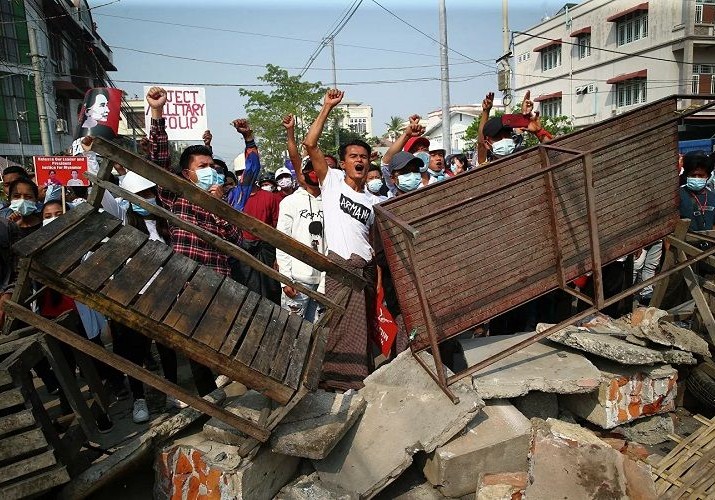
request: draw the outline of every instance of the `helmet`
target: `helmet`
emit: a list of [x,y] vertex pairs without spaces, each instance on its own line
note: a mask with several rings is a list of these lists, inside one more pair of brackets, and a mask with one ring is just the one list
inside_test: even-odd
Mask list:
[[276,184],[275,177],[273,172],[265,171],[263,171],[259,177],[258,182],[259,186],[265,182],[269,182],[273,184],[275,186]]

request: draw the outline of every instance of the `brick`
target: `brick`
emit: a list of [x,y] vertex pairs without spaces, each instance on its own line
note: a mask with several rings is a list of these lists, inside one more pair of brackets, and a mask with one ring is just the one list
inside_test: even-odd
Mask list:
[[527,481],[528,477],[526,472],[514,472],[510,473],[482,474],[479,479],[476,495],[477,500],[521,500],[527,485]]
[[193,472],[193,467],[188,457],[180,450],[178,450],[176,464],[174,468],[174,474],[189,474]]

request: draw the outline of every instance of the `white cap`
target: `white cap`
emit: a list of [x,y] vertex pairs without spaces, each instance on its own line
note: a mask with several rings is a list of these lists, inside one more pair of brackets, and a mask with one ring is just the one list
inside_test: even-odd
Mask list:
[[245,170],[246,166],[245,165],[245,156],[242,154],[236,157],[233,161],[234,171],[237,172]]
[[121,181],[120,183],[120,187],[134,194],[138,193],[147,189],[154,187],[157,184],[139,175],[132,171],[127,171],[127,173]]
[[275,172],[275,177],[276,181],[280,176],[289,175],[292,179],[292,172],[286,167],[279,167]]

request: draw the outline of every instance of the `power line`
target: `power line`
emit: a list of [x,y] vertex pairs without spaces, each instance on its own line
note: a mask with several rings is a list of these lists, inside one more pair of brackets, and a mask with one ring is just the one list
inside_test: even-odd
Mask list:
[[[85,8],[78,8],[77,12],[85,11],[88,12],[93,10],[120,2],[120,0],[112,0],[112,1],[92,7],[84,9]],[[62,18],[70,16],[71,18],[71,13],[65,13],[59,15],[35,19],[32,19],[32,21],[44,21]],[[0,25],[13,24],[19,24],[28,22],[27,18],[22,20],[14,21],[6,21],[0,22]],[[16,16],[12,15],[12,17],[20,17]]]

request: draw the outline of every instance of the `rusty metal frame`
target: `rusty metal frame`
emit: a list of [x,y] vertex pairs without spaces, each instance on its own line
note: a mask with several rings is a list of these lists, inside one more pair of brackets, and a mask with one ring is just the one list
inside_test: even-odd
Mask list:
[[[608,306],[613,304],[654,283],[686,268],[694,263],[715,255],[715,246],[647,280],[643,281],[608,299],[604,298],[601,255],[593,178],[593,155],[616,144],[631,140],[644,133],[653,131],[701,111],[715,106],[715,95],[712,95],[713,101],[697,108],[689,110],[661,123],[622,137],[606,145],[586,151],[581,151],[562,147],[557,144],[540,144],[538,147],[543,170],[510,183],[442,207],[408,222],[379,205],[374,206],[375,211],[396,225],[404,233],[407,256],[411,264],[408,268],[414,282],[430,345],[417,349],[411,348],[414,357],[451,400],[456,404],[459,400],[448,386],[483,369],[488,366],[545,338],[563,328],[589,316]],[[415,257],[414,244],[420,233],[414,224],[462,206],[467,203],[504,190],[543,175],[549,202],[549,211],[558,275],[559,289],[590,305],[587,309],[511,347],[493,355],[458,373],[448,376],[439,351],[440,339],[436,319],[432,313],[419,266]],[[576,160],[580,160],[583,168],[592,270],[594,287],[594,298],[568,287],[563,267],[563,253],[557,225],[554,180],[554,170]],[[548,150],[573,155],[571,158],[552,164],[549,159]],[[433,370],[417,353],[431,348],[435,366]],[[696,95],[675,95],[663,99],[681,98],[698,99],[704,97]],[[715,242],[715,238],[701,236],[703,240]]]

